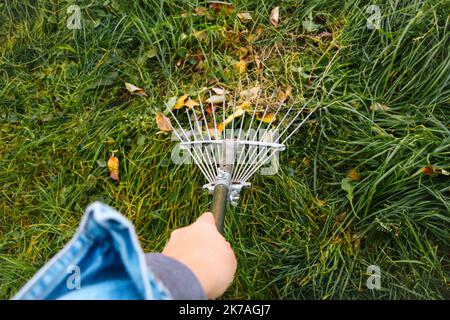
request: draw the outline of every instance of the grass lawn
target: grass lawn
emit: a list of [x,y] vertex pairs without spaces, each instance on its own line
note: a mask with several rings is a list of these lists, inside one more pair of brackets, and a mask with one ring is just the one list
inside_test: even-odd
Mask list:
[[[171,164],[171,135],[157,130],[155,114],[164,109],[164,102],[188,93],[194,96],[203,88],[222,87],[231,92],[260,85],[267,94],[277,96],[288,88],[293,89],[284,106],[300,107],[307,100],[321,107],[299,132],[292,137],[280,158],[281,171],[275,176],[254,176],[252,188],[243,192],[238,207],[228,209],[224,233],[236,252],[239,264],[235,281],[223,297],[235,299],[261,298],[290,299],[449,299],[450,179],[450,32],[450,4],[447,0],[299,1],[233,1],[234,6],[211,5],[203,1],[49,0],[9,0],[0,2],[0,298],[9,298],[72,237],[86,206],[98,199],[118,209],[133,222],[145,251],[161,251],[172,229],[191,223],[202,212],[208,210],[211,198],[202,189],[205,180],[196,166]],[[367,267],[376,264],[381,270],[381,290],[371,290],[366,287]],[[68,29],[69,5],[79,5],[81,29]],[[112,154],[120,159],[119,182],[110,178],[106,163]],[[366,27],[376,11],[366,11],[367,5],[380,5],[380,29]],[[144,89],[148,96],[132,95],[125,87],[126,81]],[[280,12],[277,26],[269,20],[270,12],[278,5]],[[249,12],[251,20],[237,14]]]

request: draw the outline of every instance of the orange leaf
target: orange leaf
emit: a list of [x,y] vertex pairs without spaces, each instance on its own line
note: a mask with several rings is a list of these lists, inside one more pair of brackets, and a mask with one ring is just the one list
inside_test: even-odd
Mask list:
[[110,172],[110,177],[114,180],[118,181],[119,179],[119,160],[117,157],[113,156],[111,156],[108,161],[107,164],[108,168]]
[[156,114],[156,123],[158,127],[161,131],[169,132],[172,131],[172,127],[170,119],[166,117],[160,112]]

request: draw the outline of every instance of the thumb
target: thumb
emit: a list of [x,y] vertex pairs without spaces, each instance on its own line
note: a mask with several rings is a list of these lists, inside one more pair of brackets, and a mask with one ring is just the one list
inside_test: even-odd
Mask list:
[[203,214],[197,219],[197,222],[203,222],[215,225],[215,220],[213,214],[211,212],[207,212]]

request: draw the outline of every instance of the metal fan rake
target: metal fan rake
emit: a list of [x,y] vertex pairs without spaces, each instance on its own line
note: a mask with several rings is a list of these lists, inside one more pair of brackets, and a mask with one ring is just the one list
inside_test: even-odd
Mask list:
[[[228,203],[236,205],[242,188],[248,188],[252,185],[249,181],[254,174],[265,165],[272,163],[279,151],[285,150],[285,144],[288,139],[299,130],[319,106],[316,106],[306,114],[307,102],[298,110],[294,109],[294,103],[280,116],[280,106],[271,113],[273,108],[268,104],[263,108],[258,105],[259,95],[255,100],[255,106],[241,109],[239,118],[235,116],[238,109],[236,102],[237,96],[232,99],[231,106],[226,102],[226,94],[224,94],[222,103],[209,103],[205,105],[198,95],[199,105],[193,108],[185,108],[175,111],[166,104],[167,109],[176,125],[171,125],[176,138],[180,141],[180,148],[186,151],[200,170],[208,182],[203,186],[213,196],[211,208],[218,230],[223,232],[226,209]],[[279,118],[281,120],[267,123],[257,119],[265,119],[270,113],[272,120]],[[230,124],[227,129],[223,129],[226,123]],[[227,116],[232,111],[231,115]]]

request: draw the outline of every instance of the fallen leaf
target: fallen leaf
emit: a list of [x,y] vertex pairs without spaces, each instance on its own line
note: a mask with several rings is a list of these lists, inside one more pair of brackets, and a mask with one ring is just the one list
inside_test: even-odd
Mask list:
[[227,14],[231,14],[234,10],[234,8],[233,4],[221,1],[211,1],[209,5],[209,7],[215,11],[219,11],[224,10]]
[[228,92],[224,89],[220,88],[212,88],[213,91],[218,95],[223,95],[227,93]]
[[166,117],[160,112],[159,111],[156,115],[156,116],[155,120],[158,127],[161,131],[168,132],[172,131],[172,127],[170,119]]
[[276,27],[278,26],[279,14],[279,8],[278,6],[274,8],[273,8],[270,14],[270,22]]
[[216,104],[223,103],[225,100],[225,96],[223,95],[212,95],[208,99],[204,100],[208,103],[212,104]]
[[119,160],[117,157],[113,156],[111,156],[108,161],[107,164],[108,168],[110,172],[110,177],[114,180],[118,181],[119,179]]
[[254,87],[240,92],[240,97],[246,100],[251,100],[255,98],[257,98],[260,88],[259,86],[256,86]]
[[347,178],[348,178],[352,181],[360,181],[361,177],[358,171],[354,168],[350,170],[347,174]]
[[283,103],[288,99],[288,97],[291,95],[292,89],[289,85],[284,91],[279,92],[279,94],[277,95],[277,99],[281,105]]
[[244,101],[238,108],[248,111],[251,110],[251,105],[250,101]]
[[235,66],[236,71],[240,74],[244,73],[246,68],[246,62],[242,59],[236,63]]
[[243,115],[245,111],[246,110],[240,109],[242,108],[237,108],[237,109],[233,114],[228,117],[227,118],[223,123],[219,124],[218,129],[219,132],[222,132],[226,126],[227,125],[233,121],[233,119],[234,119]]
[[176,101],[176,102],[173,108],[174,109],[180,109],[184,107],[191,109],[196,106],[199,106],[199,103],[189,97],[190,96],[186,94],[182,96]]
[[201,7],[196,7],[194,10],[195,15],[199,16],[203,16],[207,13],[208,9],[204,7],[200,6]]
[[387,106],[387,105],[376,102],[377,103],[374,103],[368,108],[372,111],[386,111],[391,109]]
[[176,101],[176,103],[174,105],[173,109],[180,109],[184,107],[185,105],[185,101],[190,97],[186,94],[182,96]]
[[125,82],[125,86],[128,91],[133,94],[140,96],[147,96],[147,95],[144,90],[144,89],[138,87],[130,83]]
[[237,16],[240,20],[240,21],[244,23],[249,21],[253,20],[251,15],[249,14],[251,13],[245,12],[241,12],[243,13],[238,13]]
[[195,33],[193,34],[196,39],[201,42],[206,42],[210,39],[209,38],[205,31],[195,31],[197,32],[193,32]]
[[199,106],[199,103],[194,100],[190,98],[188,98],[185,104],[185,106],[189,109],[191,109],[197,106]]
[[269,113],[265,115],[263,119],[262,115],[257,115],[257,120],[262,121],[266,123],[271,123],[275,121],[276,119],[276,117],[275,113]]

